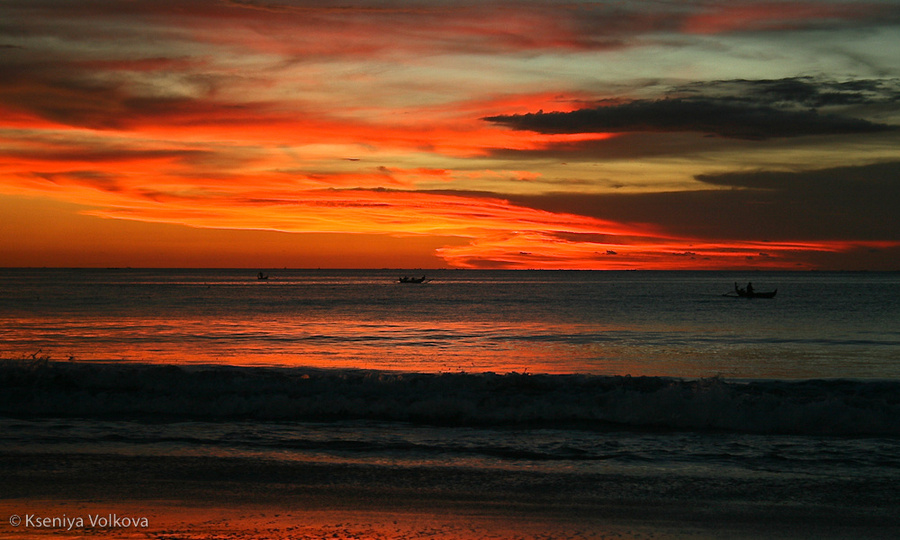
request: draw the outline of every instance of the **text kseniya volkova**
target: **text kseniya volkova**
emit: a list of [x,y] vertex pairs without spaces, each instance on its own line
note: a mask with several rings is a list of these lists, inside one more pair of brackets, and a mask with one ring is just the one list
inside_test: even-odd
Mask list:
[[82,516],[74,516],[70,517],[65,514],[54,517],[41,516],[34,514],[25,514],[21,524],[28,528],[47,528],[72,530],[72,529],[95,528],[103,529],[114,528],[149,528],[149,521],[147,517],[120,516],[116,514],[88,514],[86,519]]

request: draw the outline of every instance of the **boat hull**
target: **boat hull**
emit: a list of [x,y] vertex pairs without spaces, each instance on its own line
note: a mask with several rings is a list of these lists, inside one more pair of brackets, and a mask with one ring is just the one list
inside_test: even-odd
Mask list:
[[734,294],[729,293],[722,296],[738,298],[761,298],[770,299],[775,297],[777,293],[777,289],[773,291],[761,292],[755,292],[749,293],[745,291],[738,291]]

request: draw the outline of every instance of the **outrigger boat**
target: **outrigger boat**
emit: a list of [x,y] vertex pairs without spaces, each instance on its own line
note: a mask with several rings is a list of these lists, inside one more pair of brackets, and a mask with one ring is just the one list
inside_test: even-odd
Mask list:
[[424,283],[427,281],[424,275],[420,278],[409,276],[403,276],[399,277],[398,282],[401,283]]
[[751,283],[748,283],[747,288],[739,288],[736,282],[733,289],[735,294],[727,293],[722,296],[748,298],[774,298],[777,293],[777,289],[772,291],[760,292],[754,291]]

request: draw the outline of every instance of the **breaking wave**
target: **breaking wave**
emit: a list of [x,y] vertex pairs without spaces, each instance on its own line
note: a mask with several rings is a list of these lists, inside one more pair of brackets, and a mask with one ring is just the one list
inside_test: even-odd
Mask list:
[[367,420],[461,426],[544,426],[557,428],[598,429],[722,430],[749,433],[815,435],[900,436],[900,382],[847,380],[767,381],[733,381],[717,378],[693,380],[658,377],[473,373],[408,373],[356,370],[51,362],[7,360],[0,363],[0,415],[20,417],[79,417],[113,419],[195,420],[318,421]]

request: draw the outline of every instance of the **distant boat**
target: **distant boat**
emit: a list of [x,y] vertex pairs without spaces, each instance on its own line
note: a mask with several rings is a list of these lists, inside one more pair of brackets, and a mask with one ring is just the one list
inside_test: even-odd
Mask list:
[[259,272],[257,276],[257,279],[260,280],[267,280],[269,279],[269,275],[262,272]]
[[398,282],[401,283],[424,283],[427,281],[424,275],[420,278],[409,276],[403,276],[399,277]]
[[730,293],[725,294],[722,296],[746,298],[774,298],[777,293],[777,289],[772,291],[760,292],[754,290],[751,284],[749,282],[746,288],[739,288],[735,282],[734,290],[734,294]]
[[737,297],[750,298],[774,298],[777,293],[777,289],[772,291],[762,292],[753,292],[741,291],[737,293]]

